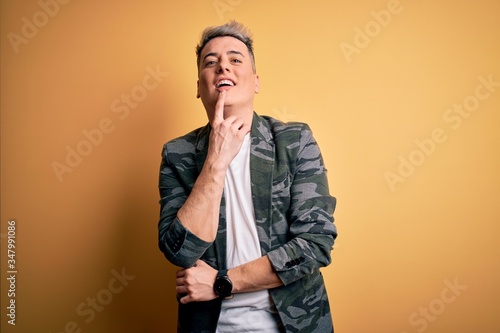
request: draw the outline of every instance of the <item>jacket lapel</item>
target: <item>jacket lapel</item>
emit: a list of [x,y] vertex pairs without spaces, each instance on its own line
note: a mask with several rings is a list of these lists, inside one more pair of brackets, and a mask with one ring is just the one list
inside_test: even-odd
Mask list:
[[272,186],[274,163],[275,147],[272,136],[272,133],[267,122],[261,117],[254,113],[251,135],[251,150],[250,154],[251,184],[253,202],[256,222],[258,235],[261,247],[262,255],[264,255],[271,250],[271,217],[272,211],[271,207],[272,201]]

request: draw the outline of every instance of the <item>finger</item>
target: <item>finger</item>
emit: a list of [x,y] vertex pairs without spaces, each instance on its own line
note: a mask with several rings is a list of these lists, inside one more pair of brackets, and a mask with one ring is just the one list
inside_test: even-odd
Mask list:
[[226,92],[225,90],[221,90],[219,94],[215,107],[214,117],[213,121],[216,125],[224,121],[224,104],[225,100]]
[[176,278],[180,278],[185,276],[185,269],[180,269],[182,270],[178,270],[176,273]]
[[242,128],[244,124],[244,120],[240,117],[235,115],[232,115],[224,119],[224,123],[227,128],[233,131],[238,131]]
[[180,298],[180,303],[185,304],[189,303],[191,301],[191,297],[188,295]]
[[248,133],[249,133],[251,129],[250,125],[245,123],[243,119],[239,117],[233,115],[225,119],[225,123],[229,123],[231,127],[234,132],[234,133],[238,133],[238,135],[244,136]]
[[240,132],[243,136],[249,133],[250,131],[251,133],[251,125],[244,123],[244,125],[243,123],[239,129]]

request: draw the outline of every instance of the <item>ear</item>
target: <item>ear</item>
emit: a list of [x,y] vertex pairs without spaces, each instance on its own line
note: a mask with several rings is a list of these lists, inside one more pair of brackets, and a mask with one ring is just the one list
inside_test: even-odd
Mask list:
[[259,76],[257,75],[255,75],[255,87],[254,91],[257,95],[259,92],[259,87],[260,89],[259,82]]
[[197,80],[197,91],[196,98],[200,98],[199,87],[199,80]]

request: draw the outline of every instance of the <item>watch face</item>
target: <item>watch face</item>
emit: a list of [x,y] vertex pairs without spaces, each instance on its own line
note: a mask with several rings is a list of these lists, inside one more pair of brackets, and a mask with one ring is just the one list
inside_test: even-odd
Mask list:
[[232,284],[230,280],[226,277],[221,277],[216,280],[214,287],[215,291],[219,296],[223,297],[227,297],[231,296],[232,288]]

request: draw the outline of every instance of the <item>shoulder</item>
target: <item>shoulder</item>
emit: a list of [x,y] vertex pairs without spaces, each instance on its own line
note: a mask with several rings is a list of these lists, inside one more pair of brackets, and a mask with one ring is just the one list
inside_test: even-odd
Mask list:
[[303,159],[304,155],[313,156],[317,156],[318,147],[314,139],[309,125],[303,122],[284,122],[269,116],[257,116],[254,118],[255,124],[254,126],[256,139],[255,149],[260,154],[272,157],[277,166],[281,161],[293,169],[299,164],[305,161]]
[[163,145],[163,151],[170,153],[181,153],[194,152],[201,139],[202,141],[204,136],[208,131],[209,127],[207,124],[206,126],[200,127],[190,132],[183,135],[170,140]]
[[284,122],[275,118],[269,116],[263,115],[259,115],[253,120],[257,121],[257,129],[262,132],[268,131],[270,135],[274,140],[282,141],[299,141],[304,138],[312,136],[312,132],[309,125],[303,122]]

